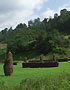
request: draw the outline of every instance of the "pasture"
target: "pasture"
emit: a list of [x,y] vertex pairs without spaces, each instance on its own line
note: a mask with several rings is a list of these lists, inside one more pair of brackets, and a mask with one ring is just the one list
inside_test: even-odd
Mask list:
[[15,65],[14,68],[14,72],[12,76],[4,76],[3,68],[3,64],[0,64],[0,83],[2,83],[7,87],[11,87],[9,88],[13,87],[16,87],[20,85],[20,83],[26,79],[30,79],[34,80],[32,79],[38,80],[49,79],[53,79],[53,81],[55,77],[62,76],[64,77],[66,75],[70,75],[70,62],[60,62],[59,65],[59,67],[47,68],[22,68],[22,63],[18,63],[18,65]]

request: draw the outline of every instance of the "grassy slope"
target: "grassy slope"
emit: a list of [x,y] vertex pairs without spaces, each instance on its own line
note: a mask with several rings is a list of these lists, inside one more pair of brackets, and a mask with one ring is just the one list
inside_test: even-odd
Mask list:
[[5,84],[5,85],[14,86],[19,85],[20,82],[25,79],[29,78],[34,79],[38,79],[49,78],[53,78],[59,75],[63,75],[64,76],[66,74],[70,74],[70,62],[63,62],[65,63],[61,63],[60,62],[59,67],[53,68],[22,68],[22,64],[20,63],[16,66],[14,66],[14,72],[12,76],[10,78],[9,76],[7,77],[4,76],[3,69],[3,65],[0,65],[0,82],[3,82],[4,80]]

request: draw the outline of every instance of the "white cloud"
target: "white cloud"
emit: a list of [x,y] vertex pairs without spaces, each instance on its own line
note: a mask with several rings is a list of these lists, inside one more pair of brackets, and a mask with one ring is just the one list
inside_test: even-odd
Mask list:
[[58,12],[59,16],[60,15],[60,11],[63,9],[66,9],[70,11],[70,3],[66,3],[68,4],[64,4],[63,6],[59,7]]
[[53,10],[49,9],[47,11],[43,12],[42,17],[43,18],[49,18],[51,16],[53,18],[55,13],[57,13]]
[[53,9],[48,9],[44,12],[42,12],[42,15],[37,14],[35,11],[36,9],[38,12],[38,9],[41,13],[41,8],[43,8],[43,4],[47,2],[48,1],[50,0],[0,0],[0,30],[5,28],[8,27],[8,28],[12,26],[15,27],[17,24],[23,22],[21,23],[26,23],[29,21],[27,20],[33,19],[39,17],[42,19],[45,18],[49,18],[51,16],[53,18],[55,13],[58,13],[58,16],[60,14],[60,10],[66,8],[68,10],[70,10],[70,2],[66,4],[62,5],[64,6],[59,7],[57,11],[51,10]]
[[44,12],[43,13],[40,17],[43,19],[45,18],[49,18],[51,16],[53,18],[55,13],[58,13],[56,14],[60,15],[60,11],[63,9],[66,9],[70,11],[70,3],[66,3],[68,4],[65,4],[58,8],[57,11],[51,10],[53,9],[48,9]]
[[30,17],[34,18],[32,17],[36,17],[36,15],[34,11],[34,9],[40,10],[42,7],[43,3],[49,1],[47,0],[0,0],[0,29],[5,29],[3,28],[8,27],[13,26],[13,27],[19,23],[22,22],[26,22],[32,18]]

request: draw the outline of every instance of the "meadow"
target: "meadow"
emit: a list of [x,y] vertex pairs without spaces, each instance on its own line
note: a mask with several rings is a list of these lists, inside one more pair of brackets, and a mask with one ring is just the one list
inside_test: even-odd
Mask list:
[[[19,63],[16,65],[14,65],[14,71],[12,75],[13,76],[5,76],[4,73],[3,68],[3,64],[0,64],[0,90],[70,90],[70,62],[61,62],[59,63],[59,67],[47,68],[22,68],[22,63],[25,55],[26,57],[27,55],[28,59],[32,60],[39,59],[40,57],[40,55],[35,51],[31,52],[29,52],[24,55],[24,54],[15,55],[15,57],[13,54],[13,59],[14,61],[19,60]],[[6,44],[0,44],[0,60],[5,60],[6,46]],[[59,58],[63,58],[64,56],[64,58],[68,57],[70,60],[70,49],[67,49],[67,55],[60,55],[56,54],[56,56]],[[44,57],[45,60],[49,60],[52,59],[52,53],[49,53],[48,55]]]
[[[35,88],[35,89],[33,89],[33,81],[35,85],[38,85],[37,84],[37,83],[41,86],[43,85],[44,86],[43,84],[47,82],[49,84],[49,81],[53,83],[49,85],[52,85],[54,84],[53,81],[61,83],[61,79],[62,80],[64,80],[62,83],[63,83],[67,86],[64,88],[67,88],[69,85],[69,89],[57,89],[58,90],[70,90],[69,81],[70,81],[69,77],[70,79],[70,62],[63,62],[59,63],[59,67],[49,68],[22,68],[22,63],[20,63],[22,62],[18,63],[18,65],[14,66],[14,72],[12,76],[4,76],[3,68],[3,64],[0,64],[0,90],[17,90],[16,88],[18,88],[18,89],[19,90],[30,90],[30,89],[32,90],[36,90],[37,87],[39,88],[37,90],[43,90],[47,90],[45,89],[44,89],[45,87],[43,89],[43,87],[40,89],[39,86],[36,86]],[[47,89],[48,90],[57,90],[55,89]],[[31,89],[27,88],[27,86],[29,87],[30,84],[30,88]],[[49,86],[49,88],[53,87],[54,86]],[[20,87],[20,84],[22,89],[19,88]],[[25,88],[23,89],[23,85]],[[66,82],[65,79],[65,77],[66,78]],[[64,83],[68,82],[67,83],[67,84]],[[46,84],[44,85],[46,86]]]

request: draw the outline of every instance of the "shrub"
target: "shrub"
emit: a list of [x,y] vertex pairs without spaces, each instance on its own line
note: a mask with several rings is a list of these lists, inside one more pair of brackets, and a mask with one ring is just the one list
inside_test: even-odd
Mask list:
[[11,51],[9,51],[6,57],[6,59],[4,63],[4,72],[5,76],[11,76],[13,72],[13,60]]
[[66,54],[66,49],[63,47],[57,47],[53,49],[53,52],[61,54]]

